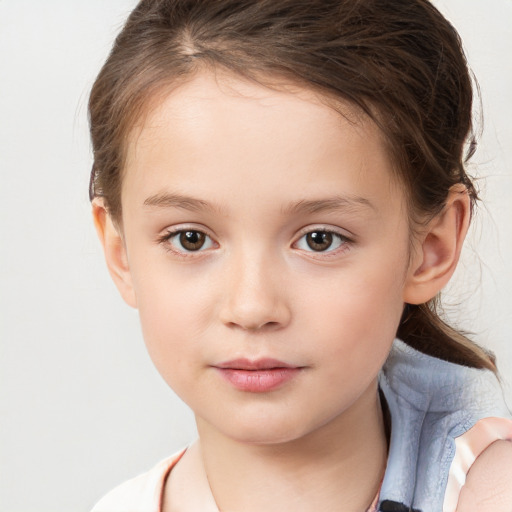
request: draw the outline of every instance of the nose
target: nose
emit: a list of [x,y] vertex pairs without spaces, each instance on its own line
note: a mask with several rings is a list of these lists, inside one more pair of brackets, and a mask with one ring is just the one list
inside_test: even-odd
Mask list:
[[269,257],[257,257],[253,256],[239,257],[230,261],[227,270],[227,276],[222,287],[224,291],[220,309],[220,319],[227,326],[231,328],[238,328],[248,331],[276,330],[285,327],[291,319],[291,312],[283,280],[283,268]]

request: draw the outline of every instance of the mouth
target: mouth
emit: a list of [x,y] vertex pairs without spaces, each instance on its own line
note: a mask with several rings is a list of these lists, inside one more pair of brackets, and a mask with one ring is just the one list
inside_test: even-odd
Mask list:
[[237,359],[221,363],[214,366],[221,376],[237,389],[241,391],[256,393],[262,393],[275,390],[291,380],[298,376],[303,367],[291,365],[275,359],[266,358],[252,361],[247,359]]
[[243,358],[240,358],[215,365],[215,367],[222,369],[229,369],[251,371],[271,370],[281,368],[299,368],[276,359],[268,358],[264,358],[256,360],[251,360]]

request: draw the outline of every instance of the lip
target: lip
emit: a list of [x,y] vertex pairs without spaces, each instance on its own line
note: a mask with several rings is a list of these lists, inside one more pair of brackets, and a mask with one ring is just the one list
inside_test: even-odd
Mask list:
[[276,359],[270,358],[263,358],[255,360],[251,360],[244,358],[239,358],[215,365],[215,367],[222,369],[247,370],[253,371],[258,370],[267,370],[279,368],[296,368],[298,367]]
[[271,391],[280,387],[298,375],[302,367],[294,366],[278,360],[269,358],[266,358],[252,361],[247,359],[237,359],[221,363],[213,366],[221,375],[225,379],[236,388],[242,391],[257,393],[262,393]]

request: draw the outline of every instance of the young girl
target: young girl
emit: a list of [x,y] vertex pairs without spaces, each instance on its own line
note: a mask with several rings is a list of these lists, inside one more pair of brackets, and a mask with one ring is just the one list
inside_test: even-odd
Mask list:
[[475,148],[471,132],[472,88],[457,32],[427,0],[142,0],[131,14],[93,88],[89,104],[94,161],[91,183],[94,219],[112,277],[125,301],[138,309],[148,350],[162,377],[194,411],[200,439],[149,472],[118,487],[99,502],[93,512],[173,512],[334,511],[508,512],[512,511],[512,419],[503,401],[493,357],[444,323],[436,313],[436,297],[454,273],[477,194],[463,166]]

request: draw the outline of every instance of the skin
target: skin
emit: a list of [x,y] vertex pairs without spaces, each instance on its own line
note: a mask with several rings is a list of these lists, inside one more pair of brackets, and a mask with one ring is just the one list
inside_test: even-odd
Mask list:
[[[324,104],[311,92],[291,85],[275,90],[225,74],[201,73],[164,98],[131,133],[124,172],[121,223],[111,220],[100,198],[94,202],[94,216],[111,274],[127,304],[138,308],[148,352],[165,380],[195,413],[200,440],[188,450],[168,479],[164,500],[164,511],[187,510],[195,495],[206,496],[212,510],[281,511],[289,507],[297,511],[365,511],[378,490],[386,461],[386,442],[377,390],[377,375],[392,345],[404,303],[425,303],[447,283],[455,268],[469,221],[469,198],[462,187],[451,190],[444,211],[412,237],[403,188],[397,183],[380,134],[372,122],[345,105],[345,118]],[[300,368],[295,377],[277,389],[264,393],[242,392],[224,379],[216,367],[222,362],[242,357],[253,359],[271,357]],[[175,233],[182,229],[207,234],[201,250],[186,250]],[[306,234],[334,232],[332,245],[322,252],[309,247]]]
[[466,482],[460,493],[457,512],[512,512],[512,442],[501,440],[491,444],[474,463],[468,473]]

